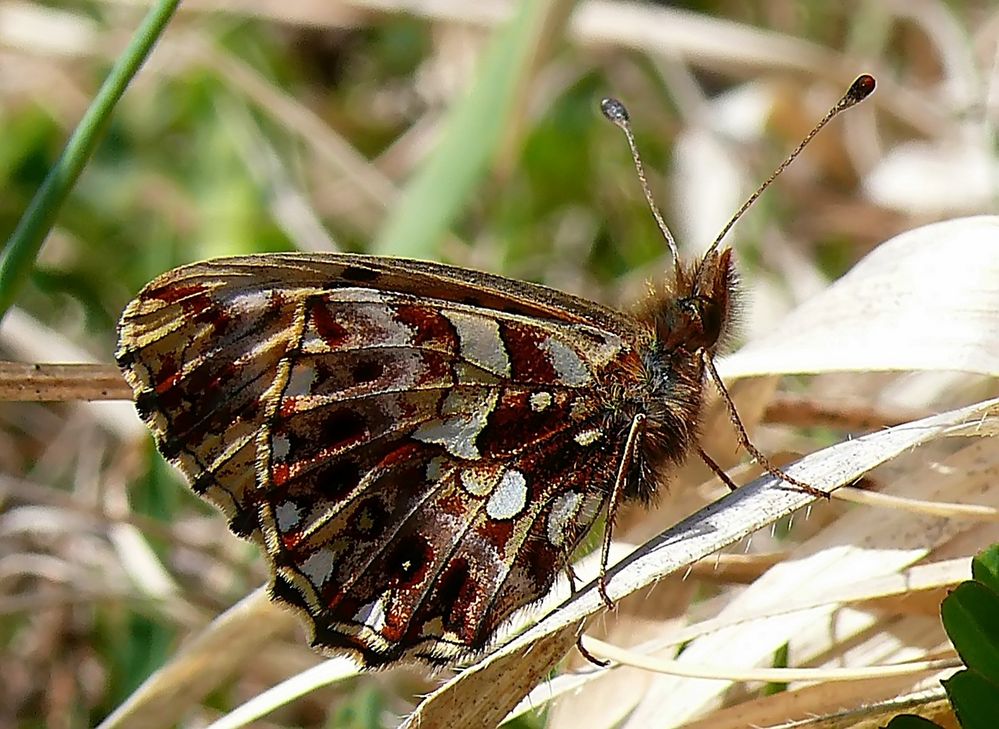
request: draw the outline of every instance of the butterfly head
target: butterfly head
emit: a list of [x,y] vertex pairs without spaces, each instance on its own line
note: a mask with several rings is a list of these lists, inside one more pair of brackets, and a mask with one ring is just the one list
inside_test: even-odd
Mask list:
[[656,298],[652,311],[657,341],[663,351],[682,350],[690,354],[701,353],[713,355],[724,342],[731,327],[733,315],[733,299],[736,293],[737,281],[732,248],[711,250],[701,261],[691,266],[678,266],[675,271],[675,280],[663,295]]

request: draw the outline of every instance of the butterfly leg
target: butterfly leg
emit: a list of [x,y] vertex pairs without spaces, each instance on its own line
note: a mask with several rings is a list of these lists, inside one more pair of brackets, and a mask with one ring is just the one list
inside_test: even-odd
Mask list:
[[732,492],[738,489],[738,485],[734,483],[724,470],[711,458],[707,454],[701,447],[698,447],[698,454],[704,462]]
[[577,633],[576,646],[577,651],[582,655],[585,660],[599,668],[606,668],[612,663],[608,660],[600,659],[595,656],[583,645],[582,640],[584,632],[585,621],[580,623],[579,633]]
[[638,440],[639,430],[646,419],[646,415],[638,412],[633,418],[624,447],[614,484],[609,500],[600,561],[597,585],[598,591],[606,606],[611,610],[615,609],[615,604],[608,594],[606,587],[606,572],[613,532],[613,527],[618,505],[623,491],[628,472]]
[[703,356],[703,361],[712,381],[726,404],[732,424],[736,431],[740,443],[750,456],[760,464],[768,474],[784,482],[792,485],[796,490],[819,498],[830,499],[831,494],[792,477],[779,468],[771,464],[768,458],[752,444],[733,402],[716,369],[712,357],[706,352]]
[[575,596],[577,592],[577,588],[578,576],[571,563],[571,554],[567,554],[567,560],[564,568],[570,588],[570,592],[571,596]]
[[[576,640],[576,647],[581,656],[591,664],[601,668],[605,668],[610,665],[610,661],[608,661],[596,658],[582,643],[582,639],[585,627],[585,621],[581,621],[579,627]],[[577,586],[579,578],[574,569],[571,562],[571,552],[567,551],[566,554],[565,571],[572,596],[577,595]]]

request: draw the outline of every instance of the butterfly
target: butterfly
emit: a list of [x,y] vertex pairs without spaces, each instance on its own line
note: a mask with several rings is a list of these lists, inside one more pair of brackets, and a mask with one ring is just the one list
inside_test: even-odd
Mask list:
[[[546,595],[601,512],[607,512],[608,530],[619,503],[649,503],[667,485],[670,471],[695,451],[713,465],[696,443],[707,378],[718,380],[712,361],[730,327],[737,289],[734,252],[717,243],[701,259],[685,264],[675,254],[672,274],[634,313],[621,312],[550,288],[440,263],[352,254],[272,254],[217,259],[177,268],[150,282],[120,316],[117,360],[162,454],[184,474],[194,491],[223,510],[234,533],[259,544],[270,566],[272,599],[299,613],[317,651],[350,655],[372,668],[410,659],[444,665],[483,651],[509,615]],[[603,111],[626,130],[646,190],[623,108],[608,100]]]

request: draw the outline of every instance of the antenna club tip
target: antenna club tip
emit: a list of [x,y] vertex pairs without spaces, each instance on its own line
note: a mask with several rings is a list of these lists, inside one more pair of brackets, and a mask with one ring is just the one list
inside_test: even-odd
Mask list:
[[843,99],[850,105],[856,104],[865,99],[876,89],[876,80],[871,74],[862,74],[855,79]]
[[623,103],[613,97],[608,97],[601,100],[600,105],[601,111],[606,118],[612,122],[618,125],[629,122],[630,118],[627,110]]

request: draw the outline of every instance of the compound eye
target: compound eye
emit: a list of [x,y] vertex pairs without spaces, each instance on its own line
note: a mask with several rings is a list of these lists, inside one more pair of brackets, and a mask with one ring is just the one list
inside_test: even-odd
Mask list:
[[704,345],[710,348],[717,344],[721,336],[723,323],[721,310],[715,302],[710,300],[704,300],[699,308],[698,316],[700,321],[705,341]]
[[719,306],[711,299],[697,295],[677,300],[669,317],[663,320],[663,326],[660,332],[662,345],[667,349],[681,348],[691,353],[703,349],[712,349],[720,336],[721,323]]

